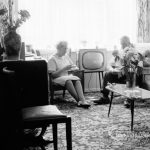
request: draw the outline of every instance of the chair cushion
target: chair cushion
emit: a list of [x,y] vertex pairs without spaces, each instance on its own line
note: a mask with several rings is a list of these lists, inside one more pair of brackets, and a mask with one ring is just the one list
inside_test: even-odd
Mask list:
[[22,109],[22,113],[23,119],[24,121],[28,121],[43,120],[55,118],[59,117],[57,118],[64,117],[62,118],[67,117],[66,115],[61,112],[60,111],[55,105],[43,105],[45,106],[40,106],[30,107]]

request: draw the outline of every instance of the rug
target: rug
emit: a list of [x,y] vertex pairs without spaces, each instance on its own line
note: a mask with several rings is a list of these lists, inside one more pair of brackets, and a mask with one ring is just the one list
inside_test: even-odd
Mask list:
[[[66,95],[65,100],[56,97],[55,104],[64,114],[71,116],[72,120],[72,142],[73,150],[150,150],[150,101],[146,100],[144,101],[140,101],[135,102],[134,125],[134,131],[131,132],[131,113],[130,109],[125,108],[123,104],[125,98],[121,97],[117,97],[113,99],[112,107],[110,112],[110,116],[108,118],[108,110],[109,106],[108,104],[102,105],[94,105],[93,100],[100,98],[100,92],[96,93],[85,93],[85,99],[93,105],[88,109],[81,108],[76,106],[76,102],[71,98],[69,94]],[[66,150],[65,129],[65,124],[58,124],[58,150]],[[51,126],[49,126],[43,138],[50,140],[52,137]],[[53,144],[46,145],[46,150],[53,150]]]

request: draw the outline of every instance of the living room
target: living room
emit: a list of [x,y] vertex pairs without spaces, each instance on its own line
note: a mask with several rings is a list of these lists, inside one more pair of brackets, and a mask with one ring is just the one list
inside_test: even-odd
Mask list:
[[[150,137],[149,115],[150,109],[150,105],[148,92],[150,89],[150,70],[149,68],[150,64],[149,59],[144,68],[142,65],[142,79],[139,80],[144,85],[140,91],[133,93],[140,94],[140,98],[137,98],[134,104],[134,108],[132,101],[128,108],[124,106],[124,104],[126,97],[122,91],[118,92],[122,87],[128,95],[127,99],[130,92],[123,87],[118,86],[117,81],[114,83],[110,83],[109,91],[114,94],[113,102],[105,104],[99,104],[93,102],[100,99],[103,95],[100,91],[103,89],[104,77],[106,77],[106,71],[113,57],[113,52],[116,51],[121,53],[122,49],[121,40],[122,36],[127,36],[136,51],[142,55],[144,60],[150,57],[150,36],[149,32],[150,26],[149,18],[150,14],[149,7],[150,2],[146,0],[65,0],[11,0],[1,0],[0,5],[0,10],[6,7],[6,13],[15,22],[20,16],[20,10],[25,10],[23,14],[26,19],[21,22],[16,31],[20,36],[22,41],[21,58],[26,61],[45,61],[48,66],[51,57],[56,53],[59,55],[59,44],[67,41],[66,51],[72,62],[83,74],[81,81],[82,90],[86,101],[91,106],[87,109],[84,109],[84,103],[80,108],[74,95],[73,98],[65,88],[65,96],[62,89],[56,92],[53,91],[53,95],[51,95],[53,87],[51,86],[53,81],[49,84],[50,91],[48,91],[50,104],[51,102],[64,114],[71,116],[72,122],[72,150],[95,150],[108,149],[112,150],[135,149],[141,150],[146,149],[150,149],[149,141]],[[58,127],[58,149],[62,150],[66,148],[65,127],[62,123]],[[49,125],[44,135],[44,139],[51,140],[52,136],[52,127]],[[3,39],[6,33],[0,22],[0,39],[1,47],[5,49],[3,43]],[[47,144],[44,149],[54,149],[53,144]],[[50,73],[51,77],[57,76],[57,74]],[[5,57],[3,52],[2,54],[2,59]],[[41,149],[39,145],[35,149]],[[3,16],[0,15],[0,21]],[[29,147],[29,149],[34,149],[33,147]],[[109,96],[111,100],[111,93]],[[107,81],[109,84],[109,79]]]

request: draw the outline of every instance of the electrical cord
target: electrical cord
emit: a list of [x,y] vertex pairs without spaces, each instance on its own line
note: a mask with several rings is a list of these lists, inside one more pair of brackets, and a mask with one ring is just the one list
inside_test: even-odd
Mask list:
[[[94,73],[90,73],[90,78],[88,82],[88,91],[91,92],[95,92],[95,91],[90,89],[90,83],[92,79],[92,74]],[[96,74],[96,92],[97,90],[97,72]]]
[[90,78],[88,82],[88,88],[89,92],[93,92],[90,88],[90,82],[92,77],[92,73],[90,73]]

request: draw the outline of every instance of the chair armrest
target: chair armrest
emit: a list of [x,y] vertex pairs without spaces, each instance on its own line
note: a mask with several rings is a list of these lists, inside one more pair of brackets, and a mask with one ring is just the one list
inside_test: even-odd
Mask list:
[[7,69],[7,67],[4,67],[2,71],[3,71],[3,73],[11,75],[14,75],[15,73],[15,71]]
[[49,83],[50,90],[54,89],[53,88],[52,76],[52,72],[48,71],[48,75]]
[[68,72],[70,73],[68,74],[72,74],[80,78],[81,79],[83,79],[84,75],[84,70],[72,70]]
[[142,71],[143,75],[148,75],[149,74],[150,76],[150,67],[143,67],[143,73]]
[[48,76],[51,81],[52,81],[52,77],[53,79],[52,74],[53,72],[52,71],[48,71]]

